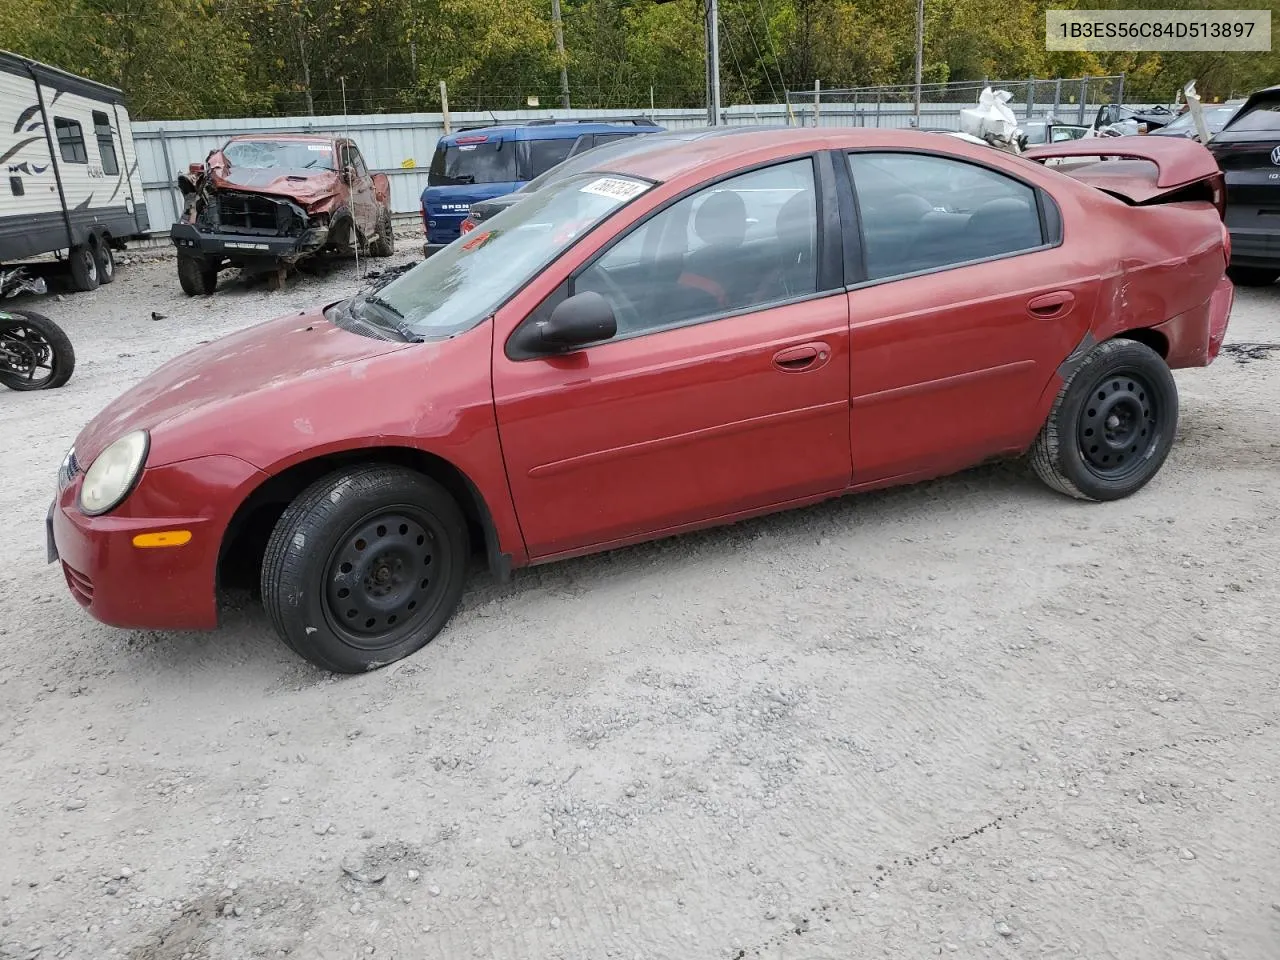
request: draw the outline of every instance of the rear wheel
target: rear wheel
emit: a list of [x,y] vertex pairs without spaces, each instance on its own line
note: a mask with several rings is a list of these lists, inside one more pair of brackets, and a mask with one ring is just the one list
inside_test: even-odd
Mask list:
[[100,277],[98,267],[97,258],[91,246],[87,243],[70,249],[69,262],[72,281],[74,289],[80,292],[89,292],[96,289],[100,283]]
[[97,271],[100,284],[106,285],[113,281],[115,268],[114,253],[106,238],[101,238],[94,249]]
[[288,646],[315,665],[335,672],[354,673],[374,669],[412,654],[434,638],[453,614],[461,596],[469,557],[467,529],[463,514],[451,496],[433,480],[406,468],[378,465],[338,471],[313,483],[285,510],[268,540],[261,573],[262,601],[278,633]]
[[394,255],[394,236],[391,215],[389,208],[382,208],[379,213],[375,235],[369,246],[369,252],[372,257],[388,257]]
[[1227,272],[1233,283],[1243,286],[1268,286],[1274,284],[1280,277],[1280,269],[1249,267],[1231,267]]
[[1065,494],[1082,499],[1106,501],[1124,498],[1144,486],[1159,471],[1171,448],[1178,423],[1178,396],[1175,382],[1164,360],[1153,349],[1135,341],[1119,339],[1098,344],[1062,387],[1029,456],[1033,469],[1047,485]]
[[189,296],[210,295],[216,290],[217,283],[218,265],[214,262],[202,257],[194,257],[179,255],[177,259],[177,271],[182,290]]

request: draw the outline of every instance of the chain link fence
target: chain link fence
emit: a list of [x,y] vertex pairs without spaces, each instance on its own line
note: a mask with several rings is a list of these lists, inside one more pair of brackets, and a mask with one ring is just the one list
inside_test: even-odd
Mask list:
[[[1125,76],[1121,74],[1113,76],[1010,80],[985,80],[920,85],[920,128],[958,130],[960,109],[976,105],[984,87],[1007,91],[1012,95],[1009,106],[1020,119],[1052,117],[1061,122],[1091,125],[1099,106],[1123,101]],[[788,123],[801,126],[839,126],[905,128],[914,126],[916,89],[915,84],[827,89],[816,83],[812,91],[786,90]]]

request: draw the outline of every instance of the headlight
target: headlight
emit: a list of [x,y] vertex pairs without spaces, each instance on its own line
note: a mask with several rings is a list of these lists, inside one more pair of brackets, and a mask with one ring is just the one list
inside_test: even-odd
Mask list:
[[149,446],[149,437],[145,431],[136,431],[122,437],[107,447],[94,461],[85,474],[79,496],[80,508],[86,515],[94,516],[108,512],[125,499],[135,484],[145,462]]

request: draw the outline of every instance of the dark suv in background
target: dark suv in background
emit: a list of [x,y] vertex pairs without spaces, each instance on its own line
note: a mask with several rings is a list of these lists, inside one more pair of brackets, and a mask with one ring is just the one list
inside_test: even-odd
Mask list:
[[1226,222],[1231,238],[1231,276],[1234,281],[1243,285],[1270,285],[1280,276],[1280,85],[1254,92],[1227,123],[1207,144],[1225,175],[1227,190]]

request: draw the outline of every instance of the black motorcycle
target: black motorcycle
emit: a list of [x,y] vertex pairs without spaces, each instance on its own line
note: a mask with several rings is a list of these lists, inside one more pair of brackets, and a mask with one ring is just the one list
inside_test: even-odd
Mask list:
[[[66,384],[74,372],[75,356],[71,342],[63,330],[51,319],[29,310],[11,310],[0,306],[0,382],[11,389],[24,391],[56,388]],[[29,279],[22,268],[6,271],[0,269],[0,299],[10,298],[22,293],[44,294],[48,288],[42,278]]]

